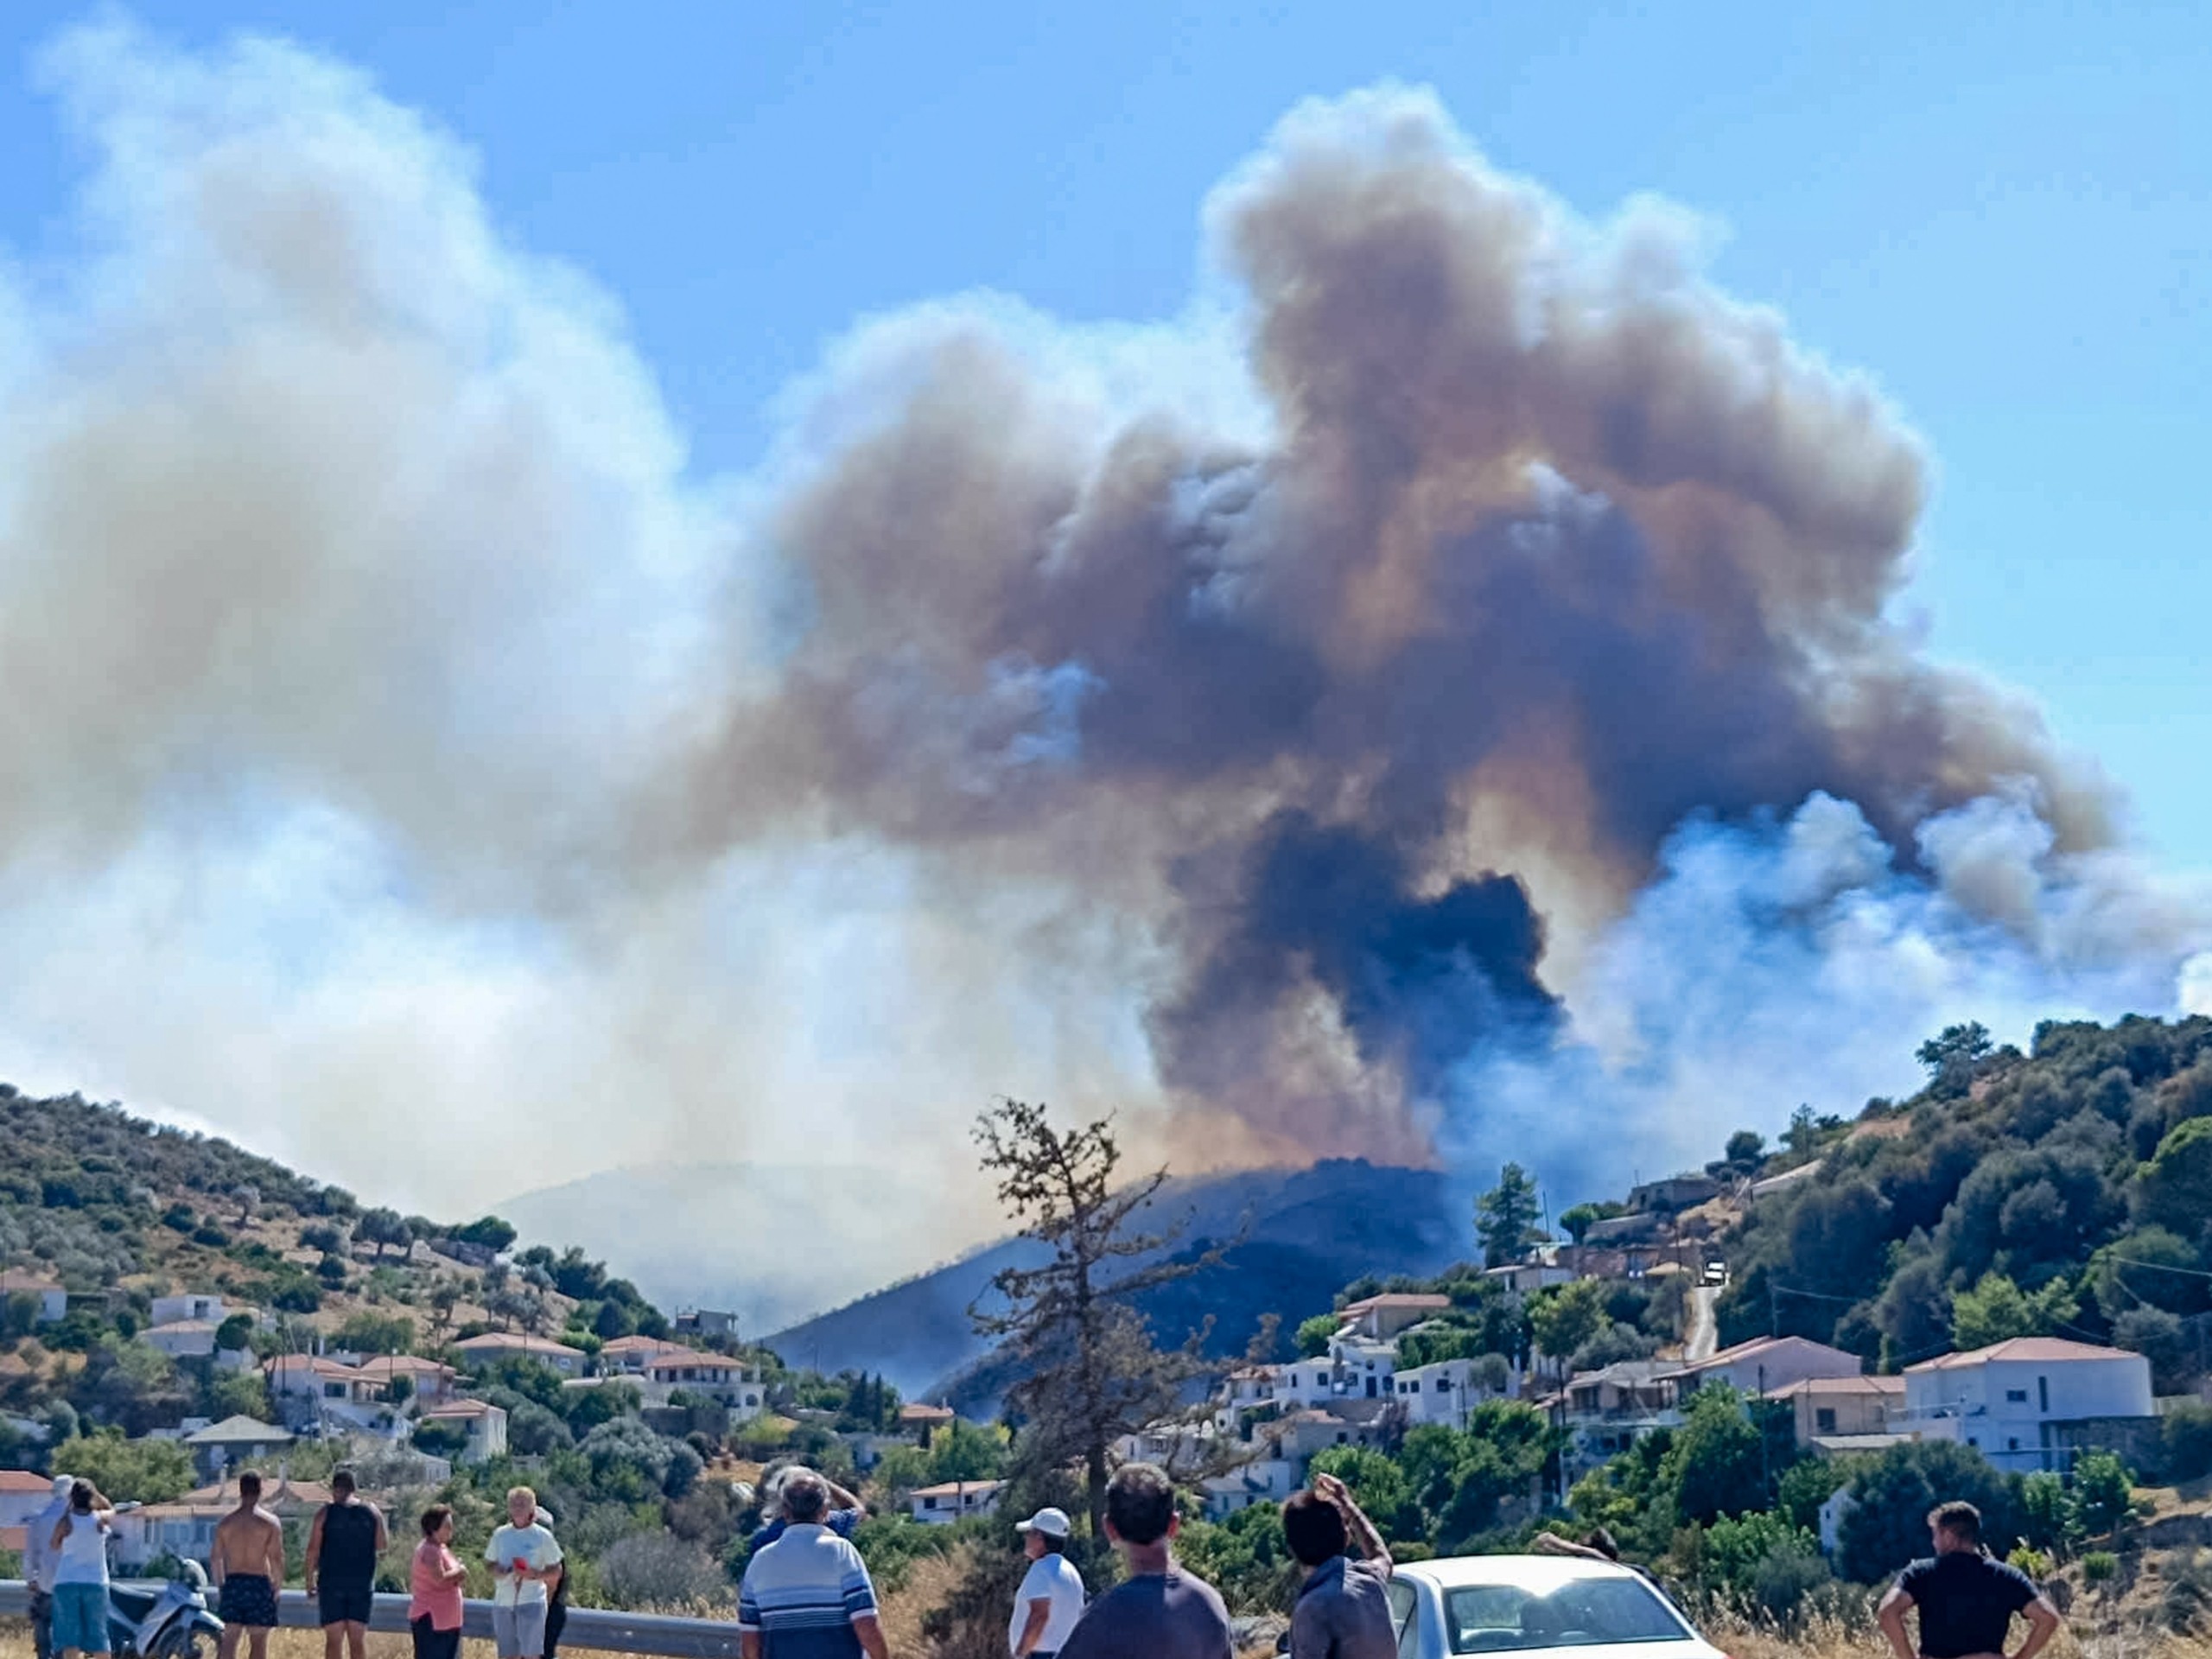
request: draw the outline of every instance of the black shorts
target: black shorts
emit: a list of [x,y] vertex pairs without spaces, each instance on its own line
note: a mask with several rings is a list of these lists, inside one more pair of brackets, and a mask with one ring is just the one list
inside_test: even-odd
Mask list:
[[324,1627],[346,1623],[369,1624],[373,1611],[373,1584],[334,1585],[326,1580],[318,1589],[319,1622]]
[[218,1613],[226,1624],[252,1629],[273,1629],[278,1623],[276,1592],[270,1580],[264,1575],[232,1573],[226,1576],[219,1591]]

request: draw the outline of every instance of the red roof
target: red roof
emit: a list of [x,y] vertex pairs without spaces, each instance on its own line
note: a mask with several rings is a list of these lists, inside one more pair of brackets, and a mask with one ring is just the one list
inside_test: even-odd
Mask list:
[[54,1489],[54,1480],[49,1477],[16,1469],[0,1469],[0,1493],[34,1493],[50,1496]]
[[0,1549],[9,1549],[19,1554],[27,1552],[29,1542],[29,1526],[0,1527]]
[[1803,1379],[1782,1388],[1768,1390],[1767,1399],[1783,1399],[1816,1393],[1825,1395],[1852,1394],[1890,1395],[1903,1394],[1905,1385],[1902,1376],[1864,1376]]
[[1350,1304],[1341,1311],[1340,1317],[1351,1318],[1370,1311],[1392,1309],[1412,1311],[1438,1311],[1449,1308],[1452,1305],[1450,1297],[1442,1294],[1402,1293],[1385,1293]]
[[2016,1338],[1965,1353],[1948,1354],[1906,1368],[1911,1373],[1936,1371],[1998,1361],[2051,1363],[2139,1358],[2130,1351],[2046,1337]]

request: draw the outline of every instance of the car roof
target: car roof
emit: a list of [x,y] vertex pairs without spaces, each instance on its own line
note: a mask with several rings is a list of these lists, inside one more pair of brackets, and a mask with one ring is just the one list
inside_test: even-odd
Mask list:
[[1512,1586],[1537,1595],[1548,1594],[1568,1583],[1600,1579],[1630,1579],[1642,1582],[1641,1576],[1624,1566],[1581,1558],[1523,1554],[1452,1557],[1403,1564],[1395,1568],[1395,1575],[1425,1580],[1441,1589],[1492,1585]]

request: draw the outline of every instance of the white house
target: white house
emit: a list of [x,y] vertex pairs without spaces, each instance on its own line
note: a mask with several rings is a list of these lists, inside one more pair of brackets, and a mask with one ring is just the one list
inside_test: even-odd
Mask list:
[[164,1295],[152,1299],[149,1318],[154,1327],[187,1322],[205,1322],[217,1326],[234,1313],[253,1310],[230,1306],[220,1294],[194,1293]]
[[0,1271],[0,1302],[21,1296],[35,1297],[40,1305],[36,1318],[40,1323],[55,1323],[65,1318],[67,1311],[67,1292],[60,1283],[42,1277],[17,1271]]
[[1668,1375],[1681,1394],[1714,1382],[1745,1393],[1764,1396],[1806,1379],[1859,1376],[1865,1369],[1859,1356],[1797,1336],[1753,1339],[1719,1351],[1705,1360],[1677,1367]]
[[1452,1305],[1449,1296],[1432,1294],[1385,1293],[1350,1304],[1341,1311],[1340,1317],[1351,1332],[1373,1342],[1387,1342],[1415,1325],[1449,1310]]
[[1566,1457],[1572,1475],[1607,1461],[1655,1429],[1680,1424],[1674,1384],[1665,1376],[1673,1365],[1649,1360],[1620,1362],[1573,1376],[1557,1400],[1562,1420],[1573,1438]]
[[505,1409],[484,1401],[461,1398],[440,1404],[422,1414],[418,1422],[459,1427],[467,1432],[467,1440],[459,1456],[464,1463],[481,1463],[504,1454],[507,1449],[508,1415]]
[[1440,1422],[1464,1429],[1471,1409],[1495,1395],[1480,1378],[1486,1368],[1481,1359],[1460,1358],[1395,1372],[1392,1396],[1403,1408],[1408,1426]]
[[202,1319],[184,1319],[154,1325],[141,1333],[141,1340],[173,1358],[210,1357],[214,1354],[218,1324]]
[[351,1365],[321,1356],[285,1355],[271,1359],[266,1370],[271,1395],[289,1425],[304,1429],[313,1425],[336,1425],[395,1440],[405,1437],[405,1420],[398,1409],[384,1399],[385,1382]]
[[1230,1372],[1215,1395],[1215,1423],[1225,1431],[1236,1428],[1243,1414],[1263,1408],[1275,1402],[1278,1367],[1271,1365],[1243,1366]]
[[0,1469],[0,1529],[23,1526],[47,1507],[53,1496],[53,1480],[48,1477],[17,1469]]
[[2051,1338],[2019,1338],[1967,1353],[1947,1355],[1906,1369],[1904,1411],[1895,1425],[1925,1438],[1950,1440],[1975,1446],[2000,1468],[2011,1470],[2063,1469],[2071,1459],[2059,1429],[2086,1421],[2152,1417],[2156,1413],[2149,1361],[2140,1354]]
[[582,1351],[550,1339],[521,1333],[488,1332],[453,1344],[455,1351],[475,1362],[493,1363],[510,1358],[529,1358],[541,1362],[565,1376],[581,1374],[586,1357]]
[[643,1368],[643,1395],[650,1403],[664,1403],[679,1391],[715,1402],[740,1418],[758,1414],[765,1407],[766,1386],[760,1373],[733,1358],[689,1349],[678,1349],[648,1358]]
[[642,1376],[648,1362],[670,1353],[687,1353],[695,1351],[669,1340],[639,1335],[632,1335],[605,1342],[598,1356],[602,1373]]
[[1328,1394],[1320,1397],[1325,1400],[1347,1397],[1373,1399],[1391,1397],[1397,1360],[1396,1332],[1386,1338],[1370,1336],[1363,1325],[1353,1325],[1332,1339],[1330,1349],[1331,1369]]
[[944,1484],[917,1489],[909,1495],[910,1513],[916,1521],[932,1525],[949,1525],[973,1515],[987,1515],[995,1511],[1004,1483],[994,1480]]

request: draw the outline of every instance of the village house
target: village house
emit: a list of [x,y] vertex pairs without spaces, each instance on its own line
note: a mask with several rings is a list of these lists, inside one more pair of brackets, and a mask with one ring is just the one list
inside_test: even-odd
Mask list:
[[1965,1353],[1954,1353],[1906,1368],[1904,1408],[1892,1426],[1925,1440],[1949,1440],[1976,1447],[1998,1467],[2009,1471],[2063,1470],[2070,1465],[2075,1436],[2068,1432],[2094,1423],[2152,1418],[2156,1413],[2149,1362],[2143,1355],[2053,1338],[2020,1338]]
[[1402,1407],[1408,1427],[1437,1422],[1465,1429],[1470,1411],[1485,1400],[1498,1397],[1498,1391],[1489,1387],[1484,1374],[1496,1372],[1497,1366],[1484,1363],[1496,1357],[1448,1360],[1394,1373],[1393,1398]]
[[[140,1573],[162,1555],[207,1563],[217,1524],[237,1509],[239,1501],[234,1484],[220,1480],[171,1502],[118,1511],[114,1524],[113,1565],[126,1573]],[[284,1521],[303,1522],[333,1497],[324,1484],[276,1478],[267,1484],[260,1503]]]
[[141,1333],[140,1339],[172,1358],[204,1358],[213,1357],[219,1325],[207,1320],[184,1319],[151,1325]]
[[732,1358],[684,1348],[677,1348],[647,1359],[642,1370],[644,1397],[651,1403],[667,1404],[680,1392],[726,1408],[735,1420],[758,1414],[764,1408],[766,1388],[760,1372]]
[[156,1327],[166,1325],[203,1322],[215,1326],[238,1313],[252,1313],[252,1309],[230,1306],[220,1294],[201,1293],[172,1294],[151,1299],[149,1323]]
[[0,1270],[0,1303],[20,1296],[35,1299],[38,1304],[36,1319],[39,1323],[57,1323],[67,1313],[67,1292],[60,1283],[41,1276],[15,1270]]
[[1878,1450],[1899,1438],[1891,1433],[1891,1418],[1904,1408],[1905,1382],[1902,1376],[1856,1376],[1806,1378],[1768,1392],[1769,1401],[1786,1402],[1792,1407],[1796,1445],[1831,1453]]
[[404,1391],[423,1405],[433,1405],[454,1397],[457,1374],[454,1368],[431,1359],[410,1355],[379,1355],[364,1360],[354,1369],[379,1399],[389,1401],[393,1397],[394,1385],[404,1379],[408,1386]]
[[950,1427],[957,1418],[952,1408],[938,1404],[915,1402],[902,1404],[898,1414],[898,1421],[901,1431],[913,1434],[918,1443],[926,1449],[938,1429]]
[[1230,1372],[1216,1392],[1214,1421],[1224,1431],[1236,1431],[1247,1414],[1265,1410],[1275,1405],[1279,1368],[1272,1365],[1242,1366]]
[[1672,1368],[1666,1375],[1681,1395],[1709,1383],[1718,1383],[1739,1392],[1765,1397],[1793,1383],[1812,1378],[1856,1377],[1864,1372],[1864,1362],[1859,1356],[1798,1336],[1756,1338],[1721,1351],[1704,1360]]
[[52,1498],[53,1483],[48,1477],[18,1469],[0,1469],[0,1529],[22,1527],[46,1508]]
[[582,1351],[547,1338],[522,1333],[487,1332],[454,1343],[454,1351],[475,1363],[496,1363],[509,1359],[526,1358],[541,1362],[564,1376],[581,1375],[586,1357]]
[[1372,1342],[1389,1342],[1407,1330],[1449,1310],[1452,1305],[1449,1296],[1432,1294],[1386,1293],[1353,1302],[1341,1310],[1339,1316],[1346,1328],[1338,1334],[1352,1334]]
[[702,1340],[723,1340],[734,1343],[739,1338],[739,1319],[734,1313],[701,1308],[679,1312],[674,1322],[674,1328],[678,1334],[694,1337]]
[[1570,1475],[1607,1462],[1656,1428],[1680,1425],[1674,1384],[1665,1376],[1675,1369],[1673,1363],[1638,1360],[1618,1362],[1599,1370],[1576,1375],[1548,1403],[1572,1436],[1565,1459]]
[[995,1480],[947,1483],[917,1489],[909,1495],[909,1511],[914,1520],[928,1525],[950,1525],[969,1516],[994,1514],[1005,1483]]
[[504,1408],[484,1401],[458,1398],[436,1406],[421,1414],[417,1424],[433,1424],[459,1427],[468,1437],[459,1454],[458,1461],[476,1465],[505,1454],[508,1445],[508,1414]]
[[296,1438],[285,1429],[240,1414],[183,1437],[204,1479],[219,1480],[231,1470],[267,1462],[290,1448]]
[[631,1334],[603,1344],[599,1355],[599,1366],[602,1374],[642,1375],[648,1362],[666,1354],[693,1351],[667,1339]]

